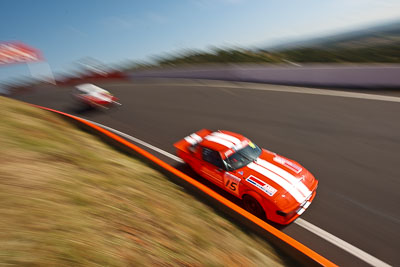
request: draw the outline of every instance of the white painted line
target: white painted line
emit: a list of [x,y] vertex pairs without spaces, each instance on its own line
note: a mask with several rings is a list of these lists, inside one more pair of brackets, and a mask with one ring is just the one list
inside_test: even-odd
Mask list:
[[[204,87],[227,88],[231,88],[249,90],[258,90],[304,94],[319,95],[352,98],[381,101],[395,102],[400,103],[400,97],[360,93],[341,91],[337,90],[321,89],[302,87],[289,86],[279,85],[263,84],[243,82],[229,82],[223,81],[205,80],[201,80],[201,84],[199,79],[199,83],[195,83],[188,81],[168,83],[145,83],[140,86],[151,86],[155,85],[160,86],[185,86]],[[128,84],[113,84],[119,86],[133,86]]]
[[310,94],[314,95],[335,96],[339,97],[354,98],[381,101],[396,102],[400,103],[400,97],[387,96],[381,95],[377,95],[361,93],[347,92],[343,91],[327,90],[322,89],[304,88],[292,87],[294,88],[286,87],[284,88],[245,88],[248,89],[260,90],[271,91],[284,92],[293,93]]
[[[294,222],[296,224],[320,237],[330,243],[338,247],[360,259],[365,262],[373,266],[380,266],[385,267],[392,266],[363,251],[341,239],[314,225],[298,217]],[[125,138],[140,144],[174,160],[181,163],[185,163],[181,159],[172,154],[158,148],[141,140],[107,126],[85,119],[83,119],[94,124],[117,134]]]
[[127,139],[137,143],[153,150],[174,160],[181,163],[183,163],[185,162],[178,157],[172,154],[160,149],[141,140],[124,133],[107,126],[82,118],[81,118],[98,126],[108,130],[117,134]]
[[318,236],[335,245],[341,248],[351,254],[357,257],[367,263],[373,266],[391,266],[386,263],[367,253],[348,243],[327,232],[316,226],[300,218],[293,222],[310,231]]

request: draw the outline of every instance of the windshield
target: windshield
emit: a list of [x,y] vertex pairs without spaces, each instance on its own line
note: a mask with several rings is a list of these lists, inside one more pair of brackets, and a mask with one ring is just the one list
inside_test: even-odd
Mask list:
[[257,159],[261,153],[261,149],[256,145],[250,142],[249,145],[240,150],[239,150],[227,158],[225,161],[227,165],[229,170],[235,170],[247,165]]

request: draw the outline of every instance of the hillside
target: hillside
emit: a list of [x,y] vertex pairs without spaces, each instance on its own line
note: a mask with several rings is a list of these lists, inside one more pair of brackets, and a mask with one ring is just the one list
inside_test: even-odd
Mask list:
[[137,69],[151,67],[174,66],[184,64],[233,63],[260,63],[275,64],[291,62],[308,63],[400,63],[400,22],[397,22],[378,26],[344,33],[307,40],[285,43],[276,46],[259,49],[231,48],[213,48],[207,51],[187,50],[180,53],[164,55],[155,57],[153,63],[135,64],[128,69]]
[[235,224],[219,215],[210,207],[200,202],[180,187],[138,160],[117,152],[91,135],[79,130],[56,115],[0,96],[0,163],[0,266],[16,265],[35,266],[196,266],[280,266],[289,264],[270,245],[260,238],[246,232]]

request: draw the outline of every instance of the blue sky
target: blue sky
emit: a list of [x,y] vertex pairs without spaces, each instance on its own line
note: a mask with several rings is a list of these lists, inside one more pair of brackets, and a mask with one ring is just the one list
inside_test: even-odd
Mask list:
[[[76,66],[74,62],[85,57],[92,57],[110,65],[127,60],[146,60],[152,56],[189,49],[206,49],[212,46],[238,46],[243,47],[258,46],[289,38],[301,38],[312,36],[324,35],[395,19],[400,19],[400,1],[396,0],[168,0],[159,0],[137,1],[131,0],[39,1],[16,1],[6,0],[2,2],[2,15],[0,19],[0,41],[20,41],[41,50],[53,71],[58,72],[73,70]],[[0,81],[23,75],[29,75],[29,69],[26,64],[0,66]]]

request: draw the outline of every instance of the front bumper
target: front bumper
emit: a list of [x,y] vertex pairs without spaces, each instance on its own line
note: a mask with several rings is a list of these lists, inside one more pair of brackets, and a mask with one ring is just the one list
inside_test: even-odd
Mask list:
[[309,207],[316,195],[317,188],[315,188],[311,195],[299,206],[294,210],[290,212],[286,213],[285,213],[281,211],[276,211],[275,216],[271,216],[270,220],[280,224],[286,225],[292,222],[296,219]]

